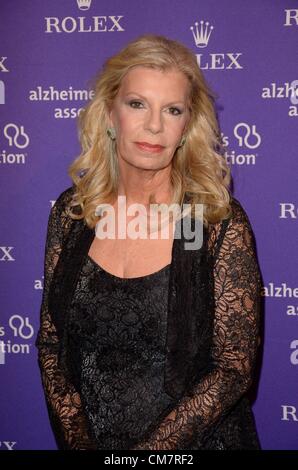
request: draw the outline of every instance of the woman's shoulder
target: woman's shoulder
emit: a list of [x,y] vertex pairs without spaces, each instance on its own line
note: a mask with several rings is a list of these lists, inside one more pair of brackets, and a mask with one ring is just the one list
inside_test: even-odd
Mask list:
[[235,197],[231,195],[231,200],[230,204],[232,213],[231,214],[230,218],[228,219],[227,228],[230,227],[238,227],[238,229],[242,229],[246,231],[252,232],[252,227],[249,215],[248,214],[244,208],[242,203]]
[[211,248],[213,248],[214,252],[218,253],[221,246],[225,239],[235,243],[237,238],[254,238],[252,227],[249,217],[241,202],[234,196],[231,195],[230,200],[231,214],[227,218],[223,219],[219,222],[211,226],[209,231],[210,237]]
[[53,232],[66,234],[72,225],[73,220],[70,216],[68,212],[74,191],[74,186],[70,186],[61,192],[56,199],[51,209],[49,217],[49,229],[53,234]]
[[54,206],[58,209],[62,211],[64,211],[67,207],[71,201],[74,193],[75,192],[75,188],[74,185],[72,185],[64,190],[64,191],[60,193],[56,199]]

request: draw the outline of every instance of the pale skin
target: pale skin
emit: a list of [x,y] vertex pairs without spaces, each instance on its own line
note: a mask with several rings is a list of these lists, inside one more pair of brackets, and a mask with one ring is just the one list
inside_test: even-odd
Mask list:
[[[141,66],[134,66],[123,78],[119,90],[109,114],[109,126],[114,127],[116,134],[116,145],[120,179],[119,177],[118,195],[126,195],[126,206],[135,203],[142,204],[149,209],[149,196],[153,193],[157,203],[170,204],[172,193],[170,177],[173,156],[187,127],[190,117],[188,102],[190,87],[187,77],[178,70],[172,69],[165,72]],[[127,278],[144,276],[159,270],[171,262],[173,236],[170,228],[169,235],[166,239],[132,239],[128,237],[124,239],[100,239],[96,237],[92,242],[88,255],[105,270],[118,277]],[[161,152],[151,153],[140,149],[134,142],[147,142],[153,145],[158,144],[164,147]],[[114,206],[117,221],[118,202],[116,199]],[[128,216],[127,223],[134,217]]]

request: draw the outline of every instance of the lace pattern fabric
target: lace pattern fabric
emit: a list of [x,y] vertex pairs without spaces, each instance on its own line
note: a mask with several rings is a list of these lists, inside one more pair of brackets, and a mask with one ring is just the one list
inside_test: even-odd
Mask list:
[[[212,360],[210,366],[210,370],[177,401],[164,409],[157,420],[154,419],[143,436],[132,448],[139,449],[162,450],[208,448],[259,448],[253,417],[246,396],[252,382],[259,340],[259,326],[261,281],[251,226],[245,211],[234,197],[232,203],[233,215],[228,221],[210,226],[208,230],[208,249],[213,262],[212,272],[214,283],[214,318],[211,341]],[[44,288],[40,313],[40,327],[36,341],[40,370],[49,414],[58,444],[60,449],[99,449],[99,443],[82,404],[82,397],[79,387],[64,372],[59,364],[58,353],[61,348],[61,339],[58,334],[49,305],[49,292],[55,268],[65,241],[69,234],[73,236],[72,227],[75,222],[71,221],[65,210],[72,194],[72,187],[60,195],[51,211],[48,224],[45,252],[44,279]]]
[[80,274],[70,308],[67,324],[69,364],[76,367],[73,371],[82,400],[85,412],[98,442],[98,449],[128,449],[138,442],[153,421],[157,422],[160,415],[173,400],[163,391],[163,368],[164,364],[167,310],[167,300],[169,277],[169,265],[152,274],[135,278],[122,279],[105,271],[86,255]]

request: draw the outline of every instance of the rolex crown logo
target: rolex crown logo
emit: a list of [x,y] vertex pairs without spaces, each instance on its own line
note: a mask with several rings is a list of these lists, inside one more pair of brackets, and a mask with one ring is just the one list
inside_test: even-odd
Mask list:
[[78,8],[81,10],[89,10],[89,9],[91,5],[92,0],[77,0]]
[[209,26],[209,22],[205,22],[201,19],[200,24],[197,22],[195,22],[195,29],[192,25],[190,28],[192,31],[196,46],[200,48],[203,48],[207,46],[210,38],[210,36],[214,27],[213,26]]

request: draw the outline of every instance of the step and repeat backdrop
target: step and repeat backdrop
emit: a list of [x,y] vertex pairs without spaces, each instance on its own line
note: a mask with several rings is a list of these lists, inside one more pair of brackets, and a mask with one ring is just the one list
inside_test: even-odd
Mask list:
[[77,128],[77,116],[93,94],[89,81],[99,70],[104,60],[118,51],[131,40],[145,33],[161,34],[184,43],[192,50],[211,87],[218,95],[217,108],[225,146],[225,156],[232,169],[234,195],[240,201],[247,213],[254,231],[263,281],[262,343],[257,371],[257,383],[252,393],[253,410],[263,449],[298,449],[298,282],[297,277],[298,149],[298,1],[289,0],[139,0],[0,0],[0,135],[1,213],[0,260],[1,277],[0,330],[0,450],[57,449],[50,426],[37,363],[37,351],[34,343],[39,325],[39,314],[43,285],[44,246],[49,212],[59,194],[72,183],[67,174],[68,166],[80,152]]

